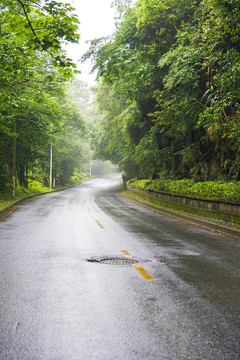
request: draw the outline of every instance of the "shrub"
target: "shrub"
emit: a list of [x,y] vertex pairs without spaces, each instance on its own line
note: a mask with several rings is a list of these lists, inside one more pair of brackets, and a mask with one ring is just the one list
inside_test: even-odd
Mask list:
[[[50,191],[51,190],[47,187],[46,187],[38,181],[32,180],[31,182],[30,180],[28,187],[29,193],[33,194],[38,193]],[[28,189],[23,188],[25,189],[24,191]]]
[[218,200],[220,199],[230,201],[240,201],[240,181],[235,181],[229,182],[217,181],[195,182],[195,180],[191,179],[175,180],[177,181],[167,180],[163,180],[159,179],[155,180],[141,180],[131,179],[128,183],[135,188],[146,189],[157,191],[169,192],[175,194],[190,196],[200,198],[214,200]]

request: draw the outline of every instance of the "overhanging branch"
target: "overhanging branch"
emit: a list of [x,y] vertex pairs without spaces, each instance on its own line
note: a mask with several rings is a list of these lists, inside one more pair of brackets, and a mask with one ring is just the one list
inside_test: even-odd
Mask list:
[[[26,10],[26,5],[20,0],[16,0],[19,2],[23,9],[24,14],[26,18],[30,28],[36,41],[43,50],[47,52],[50,56],[54,58],[54,57],[51,53],[50,51],[49,51],[45,48],[40,40],[37,35],[35,31],[29,18],[28,14]],[[36,4],[34,1],[30,1],[32,2]]]

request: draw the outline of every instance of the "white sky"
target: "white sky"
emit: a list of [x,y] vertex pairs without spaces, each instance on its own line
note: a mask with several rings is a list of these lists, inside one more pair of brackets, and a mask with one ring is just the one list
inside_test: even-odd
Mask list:
[[[114,31],[115,28],[114,23],[114,11],[111,7],[112,0],[71,0],[71,4],[76,10],[80,23],[79,29],[80,35],[80,40],[79,44],[72,44],[67,46],[68,56],[72,58],[76,62],[80,59],[83,54],[87,51],[89,45],[86,44],[86,41],[105,36],[111,35]],[[95,84],[94,80],[96,76],[92,75],[88,75],[91,69],[91,65],[89,61],[83,64],[78,61],[78,67],[82,73],[80,76],[81,80],[87,83],[91,86]]]

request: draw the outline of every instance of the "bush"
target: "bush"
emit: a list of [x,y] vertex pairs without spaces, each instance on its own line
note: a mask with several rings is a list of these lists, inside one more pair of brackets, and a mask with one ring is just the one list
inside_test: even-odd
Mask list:
[[22,191],[26,191],[30,190],[29,191],[28,193],[32,194],[50,191],[50,189],[49,188],[44,186],[43,184],[38,181],[33,180],[29,182],[28,189],[24,188],[23,188],[24,190]]
[[218,200],[219,199],[232,200],[236,201],[240,201],[240,183],[236,181],[237,182],[217,182],[210,181],[206,182],[200,182],[193,185],[191,189],[191,193],[192,195],[196,195],[198,197],[209,198]]
[[180,195],[183,195],[212,200],[218,200],[220,199],[228,201],[240,201],[240,181],[235,181],[230,182],[216,181],[196,182],[192,179],[186,179],[173,181],[169,180],[163,180],[159,179],[155,180],[139,180],[133,179],[128,182],[131,186],[136,188],[167,192]]
[[74,175],[71,178],[70,183],[73,184],[77,184],[81,182],[90,177],[90,175],[85,173],[80,173],[82,174],[75,172],[74,171]]

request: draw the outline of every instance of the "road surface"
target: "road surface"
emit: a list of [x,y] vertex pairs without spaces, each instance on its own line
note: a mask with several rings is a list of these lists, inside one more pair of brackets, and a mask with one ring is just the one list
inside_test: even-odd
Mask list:
[[154,213],[119,196],[120,174],[90,180],[74,188],[45,195],[31,200],[18,207],[14,213],[0,223],[0,360],[188,360],[235,360],[240,359],[240,320],[239,316],[240,302],[240,280],[239,259],[240,243],[210,231],[201,229],[167,216]]

